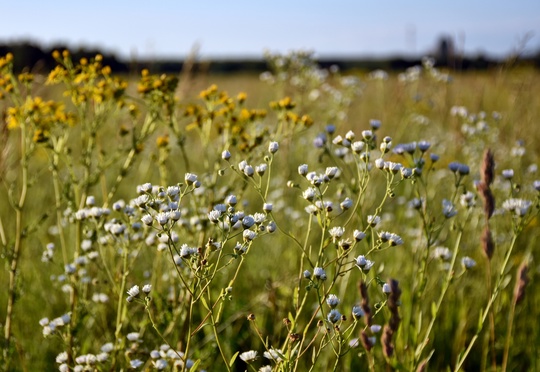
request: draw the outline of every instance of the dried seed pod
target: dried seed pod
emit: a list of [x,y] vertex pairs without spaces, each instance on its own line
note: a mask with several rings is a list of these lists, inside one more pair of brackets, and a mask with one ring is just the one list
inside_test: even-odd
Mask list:
[[489,226],[490,225],[486,225],[481,238],[483,252],[490,261],[492,257],[494,252],[495,248],[491,232]]
[[483,159],[481,170],[481,179],[483,183],[489,187],[493,181],[494,175],[494,167],[495,167],[493,154],[489,148],[484,152]]
[[528,264],[524,261],[520,266],[517,273],[517,278],[515,287],[514,292],[514,300],[516,304],[520,303],[523,299],[525,294],[525,289],[529,281],[528,272]]

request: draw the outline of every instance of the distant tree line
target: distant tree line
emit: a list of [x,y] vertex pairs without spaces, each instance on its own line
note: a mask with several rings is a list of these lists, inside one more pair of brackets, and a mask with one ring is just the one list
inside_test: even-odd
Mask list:
[[[112,53],[108,53],[95,48],[86,48],[82,47],[75,49],[59,44],[45,48],[33,42],[21,41],[20,42],[0,43],[0,57],[10,52],[14,55],[14,67],[16,71],[30,70],[39,73],[48,73],[56,64],[52,56],[54,50],[69,50],[74,61],[84,57],[91,58],[98,54],[103,55],[103,64],[110,66],[114,73],[126,73],[139,71],[143,68],[148,68],[154,73],[168,73],[181,71],[185,62],[181,60],[158,60],[126,61],[118,58]],[[325,68],[335,64],[342,70],[359,70],[370,71],[378,69],[389,71],[402,71],[409,67],[421,64],[421,58],[406,58],[397,56],[385,58],[321,58],[318,63]],[[471,57],[459,56],[454,52],[453,45],[444,38],[439,41],[438,47],[430,55],[435,58],[437,67],[446,67],[452,70],[483,70],[500,66],[508,62],[508,60],[496,60],[483,55]],[[193,67],[193,72],[220,73],[261,73],[269,68],[264,60],[232,59],[215,60],[195,63]],[[534,54],[525,57],[513,58],[512,63],[531,66],[540,69],[540,50]]]

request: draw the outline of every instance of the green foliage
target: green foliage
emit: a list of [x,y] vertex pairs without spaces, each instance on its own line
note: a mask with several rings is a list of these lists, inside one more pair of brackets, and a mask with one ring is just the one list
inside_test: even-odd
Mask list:
[[0,171],[4,191],[0,194],[0,238],[4,263],[0,278],[6,285],[0,297],[3,334],[2,365],[6,370],[117,370],[129,368],[179,370],[265,370],[288,371],[321,370],[437,370],[536,369],[539,359],[537,327],[529,324],[537,315],[538,290],[534,280],[539,199],[537,170],[539,134],[534,125],[540,103],[532,88],[539,82],[537,74],[527,71],[503,71],[491,74],[451,76],[435,67],[431,60],[396,76],[377,71],[365,76],[343,76],[337,68],[321,69],[309,53],[267,56],[272,70],[259,77],[233,76],[208,87],[198,80],[180,93],[183,81],[168,75],[152,75],[144,69],[137,83],[113,75],[100,56],[75,62],[67,51],[53,53],[58,66],[46,77],[12,73],[12,55],[0,58],[0,108],[4,114]]

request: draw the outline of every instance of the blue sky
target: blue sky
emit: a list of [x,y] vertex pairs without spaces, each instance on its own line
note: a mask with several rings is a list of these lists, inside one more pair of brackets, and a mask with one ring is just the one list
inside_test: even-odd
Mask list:
[[267,1],[247,0],[229,1],[179,0],[151,1],[133,0],[85,1],[1,0],[0,42],[28,39],[49,45],[55,42],[66,42],[73,46],[81,44],[93,47],[100,47],[124,57],[135,56],[139,58],[174,57],[187,55],[195,44],[200,45],[199,54],[204,57],[221,57],[240,56],[261,57],[264,48],[276,52],[285,52],[295,49],[310,49],[321,55],[354,56],[402,54],[421,54],[430,50],[442,34],[453,37],[458,48],[470,54],[481,52],[494,56],[508,55],[529,32],[532,36],[526,46],[526,51],[540,50],[540,0],[477,0],[430,1],[426,0],[374,0],[370,1],[352,0],[279,0]]

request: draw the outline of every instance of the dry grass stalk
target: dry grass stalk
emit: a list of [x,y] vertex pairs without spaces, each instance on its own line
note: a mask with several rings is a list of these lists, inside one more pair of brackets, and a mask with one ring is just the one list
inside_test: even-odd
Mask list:
[[517,275],[516,285],[514,291],[514,300],[516,304],[520,303],[523,299],[525,294],[525,289],[529,281],[528,272],[528,266],[526,262],[523,262],[520,266],[518,270]]
[[489,226],[490,225],[486,225],[481,238],[483,252],[490,261],[492,257],[493,256],[495,247],[491,232]]
[[487,184],[482,181],[478,184],[477,189],[478,191],[483,200],[484,204],[484,212],[486,216],[486,219],[490,219],[493,214],[495,207],[495,200],[490,188]]
[[495,166],[493,154],[489,148],[484,152],[482,165],[481,170],[481,181],[489,187],[493,181],[494,175],[494,166]]
[[362,280],[359,285],[360,292],[362,299],[361,303],[361,307],[364,313],[364,319],[365,323],[368,327],[372,325],[372,314],[371,309],[369,305],[369,300],[368,293],[366,285]]

